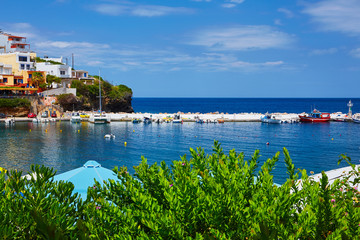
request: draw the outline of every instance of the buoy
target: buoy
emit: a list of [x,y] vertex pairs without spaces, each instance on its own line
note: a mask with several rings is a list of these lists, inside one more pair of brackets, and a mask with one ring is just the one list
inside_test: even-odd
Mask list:
[[45,132],[47,132],[47,129],[45,129]]
[[80,133],[80,130],[78,130],[78,133]]
[[124,142],[124,145],[127,146],[127,142]]
[[333,137],[332,140],[334,140]]
[[269,145],[271,143],[267,142],[266,145]]
[[135,130],[132,131],[135,132]]
[[61,132],[62,132],[61,128],[60,131]]
[[31,132],[31,129],[29,129],[29,132]]

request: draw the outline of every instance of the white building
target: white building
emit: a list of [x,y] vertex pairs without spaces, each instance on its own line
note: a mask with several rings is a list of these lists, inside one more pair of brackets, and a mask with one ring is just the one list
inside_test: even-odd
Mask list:
[[0,32],[0,52],[4,53],[21,52],[30,52],[30,44],[27,44],[26,42],[26,38],[24,37],[16,36],[12,35],[2,32]]
[[57,76],[55,77],[64,78],[71,78],[71,67],[67,65],[56,64],[52,64],[48,62],[39,62],[37,63],[36,64],[36,69],[39,71],[45,71],[47,74]]

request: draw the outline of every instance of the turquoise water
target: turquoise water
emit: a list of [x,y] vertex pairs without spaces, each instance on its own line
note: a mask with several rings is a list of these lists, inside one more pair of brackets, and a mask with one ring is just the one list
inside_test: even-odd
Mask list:
[[[31,164],[42,164],[54,168],[60,173],[81,166],[88,160],[96,160],[104,166],[111,169],[115,166],[127,166],[132,173],[134,172],[132,167],[138,165],[141,160],[141,156],[145,156],[150,164],[164,160],[167,164],[174,160],[179,160],[182,155],[189,154],[189,148],[203,147],[207,153],[211,153],[214,139],[220,140],[225,151],[232,149],[245,153],[246,159],[250,159],[255,149],[259,149],[262,156],[260,160],[264,161],[285,147],[288,149],[296,167],[305,168],[309,171],[317,172],[338,168],[337,161],[340,153],[347,153],[355,163],[359,163],[360,157],[360,140],[359,136],[360,124],[335,122],[320,124],[292,124],[270,125],[255,122],[251,123],[199,124],[194,123],[174,124],[153,124],[147,125],[122,122],[113,122],[107,125],[95,125],[88,123],[74,124],[67,122],[57,122],[44,124],[18,123],[13,127],[6,127],[4,123],[0,123],[0,141],[1,149],[0,166],[9,169],[15,169],[23,171],[29,170]],[[281,159],[278,163],[274,172],[276,183],[283,183],[286,178],[286,171],[282,154]],[[112,133],[116,135],[115,139],[109,140],[103,138],[106,133]],[[126,141],[128,146],[123,146]]]

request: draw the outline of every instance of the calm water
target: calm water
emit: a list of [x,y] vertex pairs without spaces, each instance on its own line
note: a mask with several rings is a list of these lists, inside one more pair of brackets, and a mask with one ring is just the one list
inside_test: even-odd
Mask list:
[[[0,166],[10,169],[29,170],[31,164],[42,164],[57,169],[59,173],[81,166],[88,160],[96,160],[105,167],[126,166],[133,172],[132,167],[139,164],[141,156],[145,156],[150,164],[164,160],[169,164],[173,160],[179,160],[182,155],[189,154],[189,147],[204,147],[207,153],[211,153],[214,138],[220,141],[225,151],[232,149],[246,154],[246,160],[250,158],[255,149],[259,149],[262,156],[260,160],[264,161],[285,147],[289,150],[296,167],[305,168],[309,171],[331,170],[337,167],[338,154],[347,153],[357,164],[360,159],[360,124],[335,122],[323,124],[292,124],[270,125],[257,123],[196,124],[196,123],[148,125],[117,122],[113,122],[108,125],[95,125],[87,123],[77,124],[65,122],[42,124],[18,123],[13,127],[7,127],[0,122],[0,141],[1,149]],[[275,181],[280,184],[286,179],[286,170],[282,155],[275,169]],[[106,140],[103,136],[108,133],[116,134],[116,140]],[[124,142],[128,143],[125,148]],[[267,141],[271,145],[266,145]]]
[[220,112],[229,113],[254,112],[258,113],[275,112],[281,112],[296,113],[309,112],[314,107],[324,112],[348,112],[347,104],[350,100],[354,103],[353,112],[360,112],[360,99],[346,99],[338,98],[334,99],[326,98],[278,98],[134,98],[132,104],[135,112],[141,112],[158,113],[160,112],[175,113],[179,111],[187,113],[188,112],[194,112],[206,113],[219,111]]

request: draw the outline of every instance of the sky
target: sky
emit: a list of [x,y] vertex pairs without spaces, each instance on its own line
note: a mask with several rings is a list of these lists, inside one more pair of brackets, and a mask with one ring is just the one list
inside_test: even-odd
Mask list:
[[90,74],[97,75],[100,68],[102,77],[115,85],[124,84],[132,88],[134,97],[307,97],[351,98],[360,97],[360,0],[297,1],[273,0],[172,0],[165,1],[77,0],[56,0],[8,1],[2,0],[2,10],[0,16],[0,29],[11,34],[25,36],[32,50],[40,56],[58,57],[62,56],[70,61],[74,53],[75,69],[87,70]]

